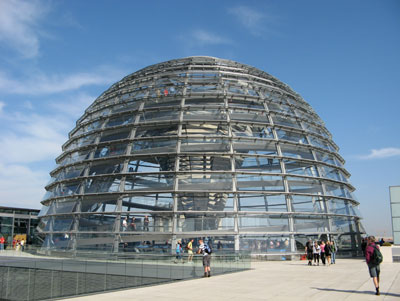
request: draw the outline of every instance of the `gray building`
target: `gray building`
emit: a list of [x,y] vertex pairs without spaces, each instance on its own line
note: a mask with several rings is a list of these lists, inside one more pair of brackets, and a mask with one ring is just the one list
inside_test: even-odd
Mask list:
[[38,225],[39,221],[38,215],[40,210],[34,209],[20,208],[8,207],[0,206],[0,235],[4,236],[6,248],[12,247],[12,243],[14,238],[25,237],[28,244],[37,243],[35,236],[35,230]]
[[219,250],[245,250],[255,253],[290,253],[303,252],[306,239],[334,239],[342,251],[357,252],[363,231],[358,210],[358,204],[353,195],[354,188],[348,181],[350,175],[344,166],[344,161],[323,122],[310,105],[288,86],[274,77],[253,67],[228,60],[209,57],[189,57],[152,65],[127,76],[100,95],[77,122],[56,161],[58,165],[51,173],[52,181],[46,188],[39,230],[44,239],[43,248],[70,251],[102,250],[107,252],[134,251],[156,251],[173,248],[178,240],[206,238]]

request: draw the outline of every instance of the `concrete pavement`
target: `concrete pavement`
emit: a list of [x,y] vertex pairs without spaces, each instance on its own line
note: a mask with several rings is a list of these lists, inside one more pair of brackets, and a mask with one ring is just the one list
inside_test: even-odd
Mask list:
[[190,280],[166,284],[79,297],[66,299],[75,301],[104,300],[211,300],[333,300],[400,300],[400,263],[382,263],[381,268],[381,296],[375,296],[375,290],[364,260],[360,259],[339,259],[335,265],[328,266],[307,266],[306,261],[252,262],[252,270],[207,278]]

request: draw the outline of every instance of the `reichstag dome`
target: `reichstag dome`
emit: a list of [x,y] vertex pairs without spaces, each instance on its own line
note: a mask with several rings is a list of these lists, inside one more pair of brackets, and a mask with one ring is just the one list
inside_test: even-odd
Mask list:
[[168,252],[174,249],[177,241],[203,238],[212,243],[215,250],[248,251],[254,254],[278,253],[293,254],[304,252],[304,244],[308,239],[335,240],[341,251],[354,252],[360,247],[360,233],[364,233],[357,208],[359,204],[353,196],[354,187],[348,181],[350,175],[344,167],[344,161],[323,122],[306,101],[288,86],[267,73],[250,66],[224,59],[203,56],[172,60],[147,67],[127,76],[113,85],[91,104],[69,134],[69,140],[62,146],[63,152],[56,160],[57,166],[51,173],[51,181],[46,187],[47,192],[42,202],[41,221],[38,229],[43,239],[43,248],[66,251],[139,252]]

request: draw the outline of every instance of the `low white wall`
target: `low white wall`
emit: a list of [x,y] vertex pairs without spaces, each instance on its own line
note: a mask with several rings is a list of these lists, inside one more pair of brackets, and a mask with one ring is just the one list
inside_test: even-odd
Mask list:
[[385,263],[389,263],[393,262],[392,253],[392,247],[390,246],[381,246],[380,249],[383,256],[383,262]]

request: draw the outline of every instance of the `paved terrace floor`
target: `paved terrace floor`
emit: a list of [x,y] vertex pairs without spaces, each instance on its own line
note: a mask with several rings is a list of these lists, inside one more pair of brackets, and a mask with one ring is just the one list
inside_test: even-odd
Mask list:
[[382,263],[381,268],[381,296],[375,296],[375,290],[364,260],[360,259],[339,259],[335,265],[327,266],[307,266],[306,261],[258,262],[252,262],[252,269],[248,271],[224,275],[145,287],[66,299],[74,301],[128,300],[224,300],[334,300],[400,300],[400,263]]

